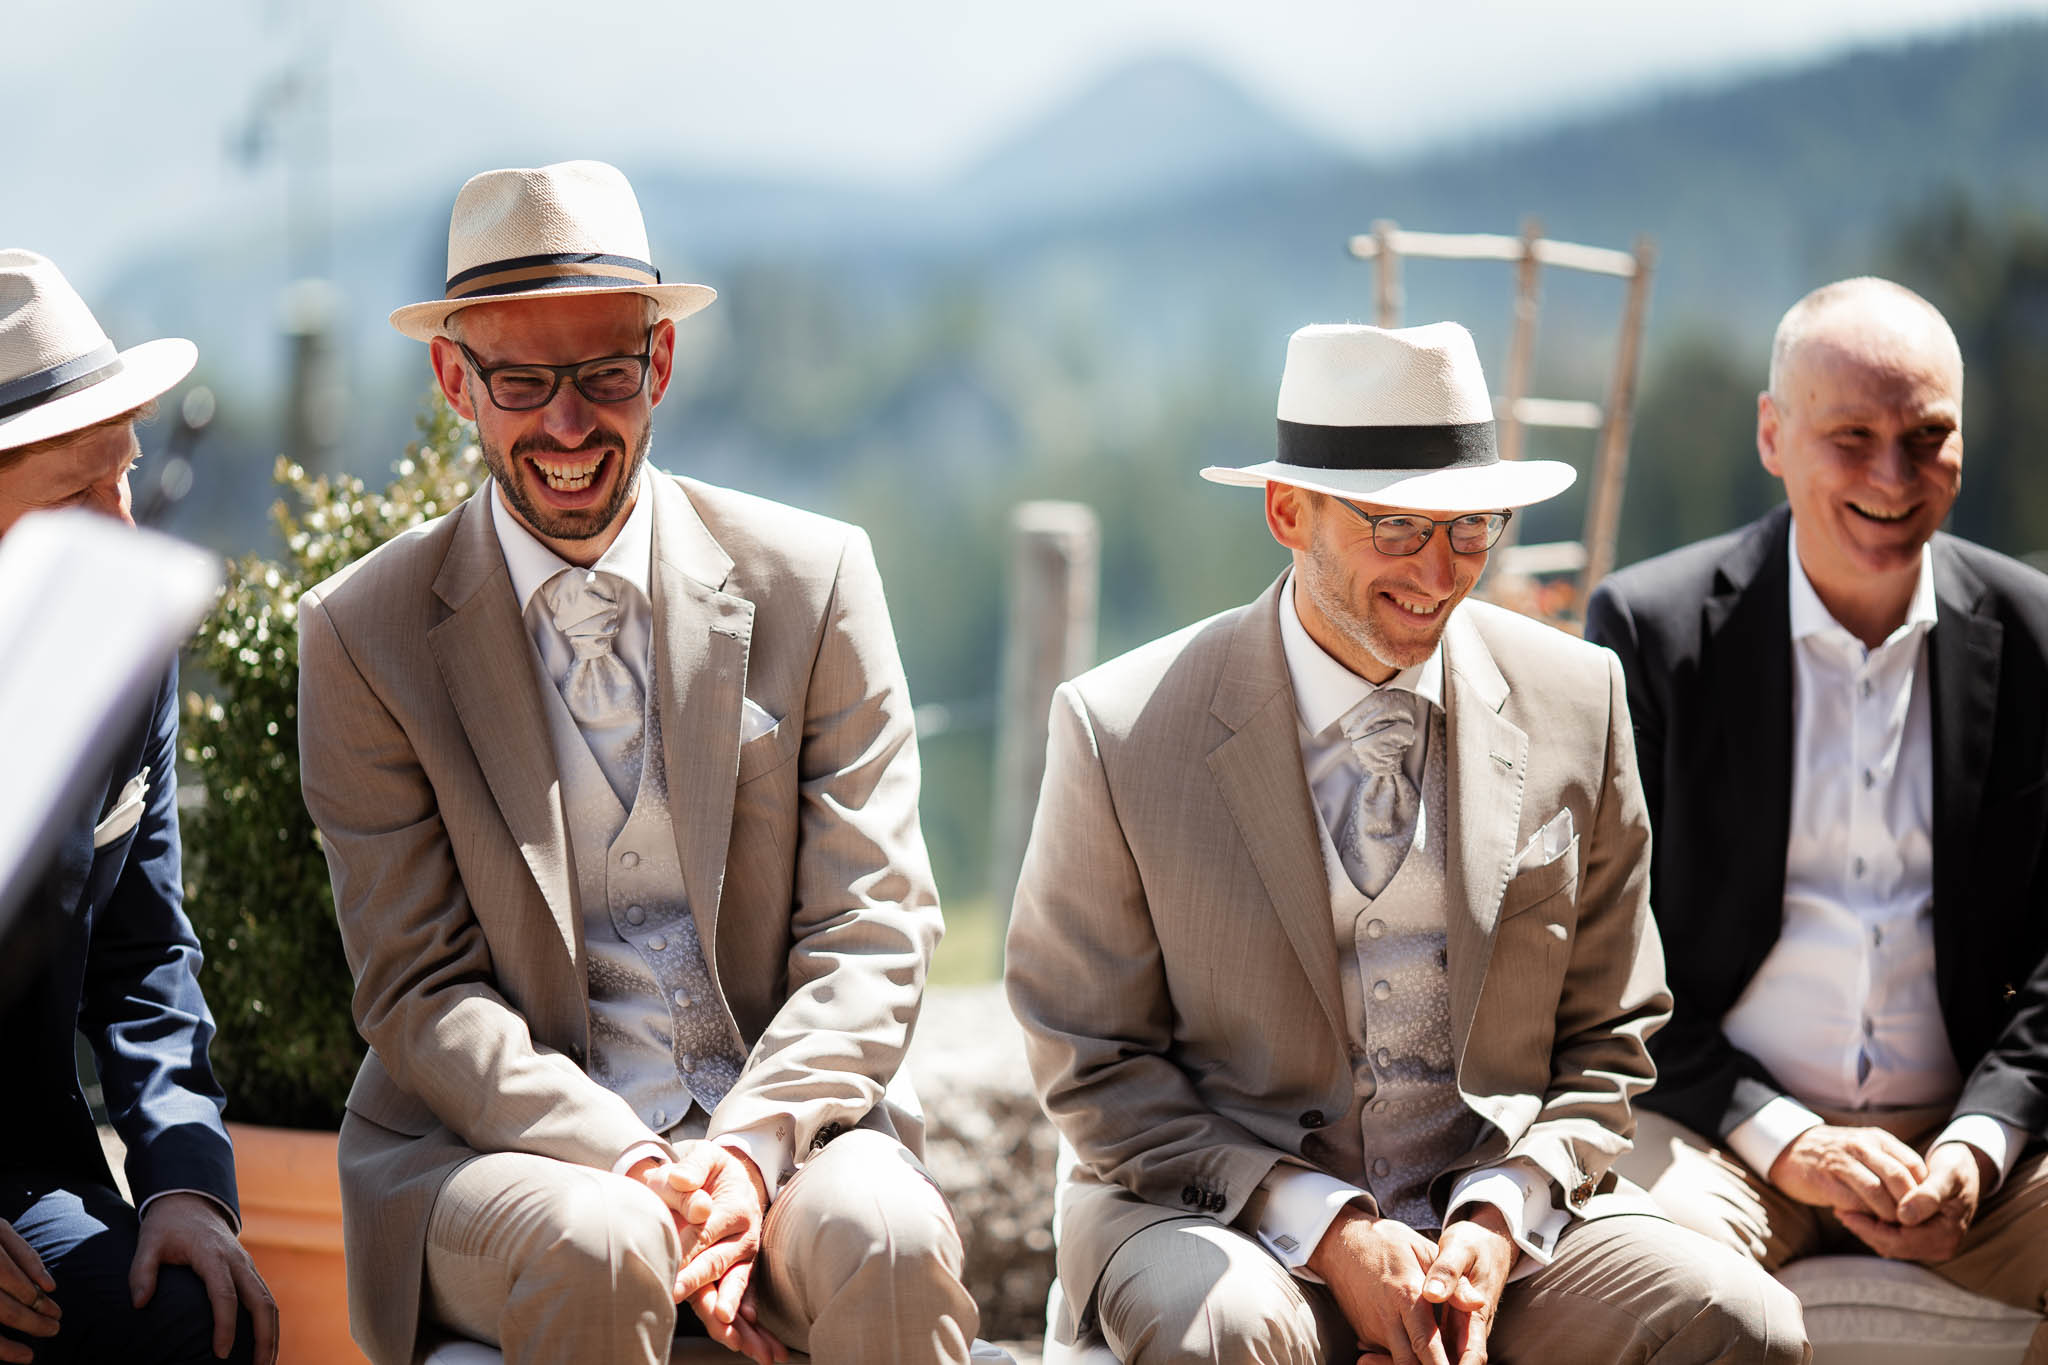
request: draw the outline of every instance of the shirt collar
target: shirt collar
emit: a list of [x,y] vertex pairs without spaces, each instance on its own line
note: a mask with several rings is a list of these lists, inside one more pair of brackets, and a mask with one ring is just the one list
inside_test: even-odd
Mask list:
[[[1791,523],[1788,535],[1790,630],[1795,641],[1834,630],[1848,636],[1848,631],[1833,616],[1812,585],[1798,555],[1796,521]],[[1931,561],[1931,544],[1924,544],[1922,550],[1919,572],[1904,622],[1884,643],[1889,643],[1915,631],[1933,626],[1938,617]]]
[[1280,632],[1300,719],[1310,734],[1318,734],[1356,707],[1366,697],[1381,687],[1406,690],[1441,708],[1443,692],[1443,649],[1441,640],[1426,661],[1398,672],[1378,687],[1350,670],[1317,644],[1302,624],[1295,603],[1295,579],[1291,571],[1280,593]]
[[[563,569],[573,567],[537,539],[508,509],[494,482],[489,494],[495,530],[509,570],[516,599],[522,613],[541,587]],[[617,536],[592,568],[615,576],[651,601],[652,493],[643,466],[635,502]]]

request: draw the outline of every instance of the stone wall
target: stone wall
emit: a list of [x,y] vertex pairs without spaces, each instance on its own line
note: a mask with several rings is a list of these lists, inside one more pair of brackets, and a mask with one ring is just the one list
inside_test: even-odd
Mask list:
[[1051,1225],[1053,1170],[1057,1139],[1033,1097],[1020,1034],[999,984],[934,988],[927,992],[910,1055],[910,1065],[927,1118],[926,1159],[929,1170],[950,1199],[965,1243],[967,1282],[983,1312],[981,1335],[992,1340],[1027,1341],[1043,1336],[1045,1298],[1053,1277]]

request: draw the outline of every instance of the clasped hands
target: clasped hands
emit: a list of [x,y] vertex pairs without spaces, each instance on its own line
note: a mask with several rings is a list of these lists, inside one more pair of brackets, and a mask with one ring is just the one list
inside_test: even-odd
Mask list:
[[1946,1261],[1958,1253],[1963,1235],[1974,1218],[1981,1195],[1997,1178],[1988,1158],[1966,1143],[1949,1141],[1936,1145],[1924,1159],[1902,1140],[1881,1129],[1820,1125],[1807,1130],[1785,1147],[1773,1163],[1767,1177],[1781,1192],[1802,1203],[1832,1209],[1845,1227],[1875,1252],[1888,1258],[1928,1263]]
[[1360,1345],[1359,1365],[1485,1365],[1487,1340],[1504,1286],[1518,1254],[1499,1209],[1482,1203],[1452,1221],[1435,1240],[1392,1218],[1374,1217],[1350,1206],[1338,1212],[1306,1265],[1327,1283]]
[[625,1174],[649,1187],[668,1206],[681,1242],[682,1262],[673,1290],[675,1302],[689,1305],[715,1341],[761,1365],[788,1360],[788,1349],[757,1322],[751,1275],[759,1252],[767,1202],[765,1183],[756,1165],[743,1153],[707,1140],[679,1143],[677,1160],[667,1164],[650,1158],[634,1164]]

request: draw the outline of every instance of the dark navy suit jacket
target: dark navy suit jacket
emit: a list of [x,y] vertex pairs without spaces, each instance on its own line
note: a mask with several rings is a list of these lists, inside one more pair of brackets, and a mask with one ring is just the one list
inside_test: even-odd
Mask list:
[[[126,1174],[136,1205],[163,1191],[194,1190],[214,1197],[239,1218],[231,1147],[222,1120],[223,1097],[206,1056],[214,1027],[197,982],[200,948],[182,908],[181,864],[176,804],[177,688],[175,665],[166,674],[122,741],[85,818],[63,840],[45,877],[22,906],[11,953],[37,953],[33,972],[14,974],[13,998],[0,1002],[0,1047],[4,1047],[7,1122],[0,1122],[0,1180],[68,1186],[112,1181],[77,1074],[73,1034],[81,1031],[94,1047],[108,1116],[127,1149]],[[145,766],[149,769],[146,803],[133,830],[95,850],[92,829],[113,812],[125,787]]]
[[[1728,1042],[1720,1024],[1780,935],[1792,788],[1792,649],[1789,611],[1788,510],[1782,506],[1746,528],[1641,563],[1605,579],[1589,602],[1586,637],[1614,649],[1622,662],[1653,833],[1651,894],[1675,1001],[1671,1023],[1650,1042],[1659,1080],[1638,1102],[1719,1139],[1782,1090],[1763,1065]],[[2048,1134],[2048,576],[1967,541],[1939,533],[1931,543],[1937,618],[1929,639],[1934,786],[1933,921],[1937,994],[1964,1085],[1955,1113],[1988,1113],[2040,1138]]]

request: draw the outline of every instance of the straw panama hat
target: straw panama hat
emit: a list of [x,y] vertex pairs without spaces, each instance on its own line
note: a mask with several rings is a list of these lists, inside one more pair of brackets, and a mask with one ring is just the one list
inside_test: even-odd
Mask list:
[[716,290],[694,283],[663,284],[652,262],[638,199],[623,174],[609,164],[588,160],[559,163],[534,169],[493,169],[470,178],[458,193],[450,220],[445,297],[397,308],[388,319],[404,335],[423,342],[440,333],[450,315],[474,304],[521,297],[565,297],[625,291],[655,299],[662,317],[675,322],[714,301]]
[[1503,461],[1498,457],[1490,397],[1470,334],[1455,322],[1391,330],[1351,323],[1304,326],[1291,336],[1278,401],[1278,458],[1245,467],[1205,467],[1202,477],[1221,484],[1261,487],[1274,481],[1387,507],[1452,514],[1523,507],[1555,496],[1575,482],[1576,469],[1559,461]]
[[19,249],[0,249],[0,453],[80,431],[140,407],[165,393],[190,374],[197,361],[197,347],[185,339],[159,339],[118,352],[83,301],[52,261],[36,252]]

